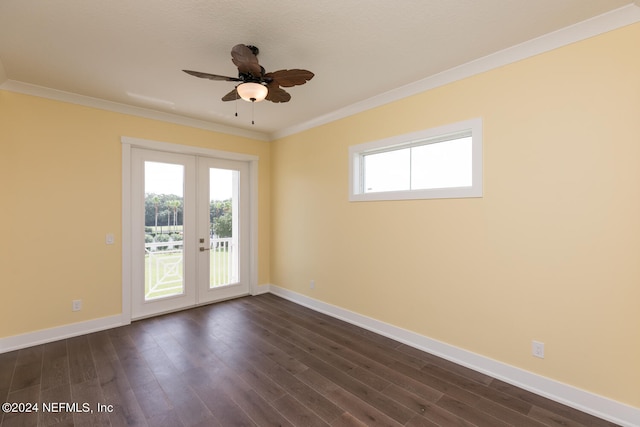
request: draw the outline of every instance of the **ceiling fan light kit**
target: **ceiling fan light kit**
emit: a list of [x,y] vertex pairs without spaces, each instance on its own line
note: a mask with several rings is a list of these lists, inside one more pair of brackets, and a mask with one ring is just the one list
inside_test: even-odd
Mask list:
[[264,85],[259,83],[251,82],[246,83],[242,83],[235,88],[238,94],[243,100],[253,102],[259,102],[263,100],[267,97],[268,93],[268,88]]
[[238,44],[231,49],[232,62],[238,67],[238,77],[231,77],[189,70],[182,70],[188,74],[200,78],[221,81],[240,82],[234,89],[223,97],[221,101],[233,101],[239,98],[253,103],[266,100],[276,103],[288,102],[292,96],[282,88],[303,85],[314,77],[314,73],[301,69],[285,69],[267,73],[259,63],[257,57],[260,49],[250,45]]

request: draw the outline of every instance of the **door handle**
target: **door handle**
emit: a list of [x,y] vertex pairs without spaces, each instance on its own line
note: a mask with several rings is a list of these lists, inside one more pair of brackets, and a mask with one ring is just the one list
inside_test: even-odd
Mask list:
[[200,252],[209,251],[210,249],[211,248],[207,248],[201,247],[199,248]]

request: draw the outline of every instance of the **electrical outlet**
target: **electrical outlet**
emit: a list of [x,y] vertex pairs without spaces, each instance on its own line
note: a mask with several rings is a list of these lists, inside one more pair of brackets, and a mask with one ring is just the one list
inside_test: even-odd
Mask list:
[[315,287],[315,280],[311,280],[310,283],[310,289],[314,289]]
[[532,341],[532,356],[540,358],[544,358],[544,343],[536,341]]
[[72,303],[72,311],[80,311],[82,308],[82,300],[73,300]]

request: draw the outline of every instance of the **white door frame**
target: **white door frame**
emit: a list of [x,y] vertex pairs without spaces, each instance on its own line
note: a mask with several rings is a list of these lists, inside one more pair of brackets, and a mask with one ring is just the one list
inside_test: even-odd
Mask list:
[[122,324],[129,324],[132,319],[131,305],[132,285],[132,218],[131,187],[132,183],[131,166],[131,148],[139,148],[174,153],[248,162],[249,168],[249,293],[254,296],[258,289],[257,285],[258,277],[258,260],[257,256],[258,234],[258,156],[184,145],[123,136],[121,140],[122,150],[122,316]]
[[[235,179],[232,185],[236,188],[232,199],[234,204],[232,210],[235,218],[233,222],[234,229],[232,233],[237,245],[232,251],[237,269],[236,281],[223,286],[211,286],[209,273],[211,268],[209,252],[198,252],[197,288],[198,302],[200,304],[232,298],[240,293],[245,294],[250,293],[248,252],[244,252],[250,247],[249,234],[250,227],[249,210],[250,200],[248,163],[201,156],[197,158],[198,180],[198,212],[197,235],[198,239],[205,238],[209,244],[210,220],[210,168],[226,169],[230,171],[237,171],[239,179]],[[207,249],[211,246],[207,244]]]

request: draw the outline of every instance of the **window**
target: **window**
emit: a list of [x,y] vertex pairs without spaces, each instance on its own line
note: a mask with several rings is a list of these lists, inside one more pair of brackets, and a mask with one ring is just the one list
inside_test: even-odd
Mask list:
[[480,118],[468,121],[353,146],[349,148],[350,162],[350,201],[419,199],[482,197],[482,123]]

